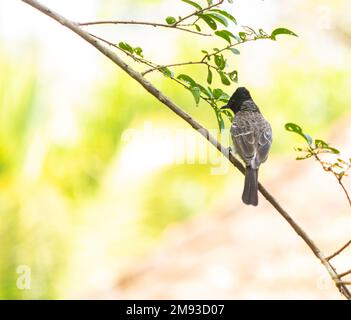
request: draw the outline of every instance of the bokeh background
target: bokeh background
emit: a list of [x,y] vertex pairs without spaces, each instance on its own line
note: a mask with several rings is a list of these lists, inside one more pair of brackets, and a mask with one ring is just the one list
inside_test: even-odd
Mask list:
[[[125,298],[156,298],[263,299],[268,298],[341,299],[325,270],[301,240],[262,197],[258,208],[245,207],[240,200],[243,177],[226,163],[202,138],[97,51],[71,32],[20,1],[0,0],[0,299]],[[286,27],[297,33],[299,37],[280,36],[276,42],[263,40],[242,45],[238,56],[231,55],[229,61],[239,72],[239,85],[247,86],[274,130],[274,143],[269,161],[262,167],[260,179],[328,255],[351,238],[351,211],[337,182],[313,161],[296,161],[294,148],[304,142],[284,130],[285,122],[296,122],[314,137],[324,139],[343,151],[343,156],[350,157],[351,41],[351,1],[296,0],[290,1],[266,0],[237,0],[227,8],[241,24],[270,31],[277,27]],[[134,26],[98,26],[88,29],[114,42],[124,41],[143,48],[145,56],[160,63],[178,62],[201,56],[200,48],[212,48],[221,42],[176,31]],[[192,8],[175,0],[94,0],[56,1],[42,0],[43,3],[75,21],[106,19],[161,21],[168,15],[183,15]],[[195,108],[192,96],[169,80],[155,73],[148,78],[173,100],[210,129],[218,129],[213,112],[204,103]],[[347,250],[335,260],[339,272],[351,268],[351,250]],[[198,81],[206,78],[206,70],[200,66],[174,70],[189,73]],[[17,284],[23,268],[30,270],[30,288],[22,288]],[[209,161],[201,161],[199,156],[200,149],[212,154]],[[190,145],[177,147],[176,134]],[[142,66],[131,63],[140,71]],[[234,85],[225,91],[236,90]],[[189,156],[189,148],[196,152]]]

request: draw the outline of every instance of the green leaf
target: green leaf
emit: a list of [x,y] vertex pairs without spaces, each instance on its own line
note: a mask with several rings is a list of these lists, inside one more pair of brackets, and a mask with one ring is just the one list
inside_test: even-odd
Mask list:
[[329,150],[334,154],[340,154],[340,151],[337,149],[332,147],[328,147]]
[[205,21],[210,28],[214,30],[218,29],[217,28],[217,25],[213,18],[212,19],[209,15],[203,14],[197,14],[198,17]]
[[235,69],[234,71],[230,72],[228,75],[230,79],[234,82],[238,82],[238,73]]
[[217,111],[216,114],[218,124],[220,132],[221,131],[225,128],[225,125],[221,112]]
[[208,91],[210,95],[211,100],[212,99],[214,99],[214,97],[212,89],[208,86],[207,89],[208,87]]
[[222,90],[218,88],[217,88],[213,90],[213,95],[215,99],[219,99],[223,94],[223,90]]
[[207,15],[211,17],[215,20],[216,20],[220,23],[226,27],[228,27],[228,22],[226,18],[216,13],[211,13]]
[[221,110],[221,113],[225,114],[231,123],[232,121],[233,123],[234,118],[234,114],[232,110],[228,109],[223,109],[225,110]]
[[328,148],[329,146],[327,143],[322,140],[318,139],[316,139],[315,142],[315,146],[318,148]]
[[270,37],[271,37],[272,40],[276,40],[276,36],[279,35],[283,34],[295,36],[297,37],[297,34],[296,34],[290,30],[285,28],[278,28],[276,29],[272,32]]
[[201,92],[211,99],[213,96],[212,97],[212,92],[209,90],[205,88],[199,84],[196,85],[200,88]]
[[230,96],[225,93],[218,99],[218,100],[225,103],[228,103]]
[[264,37],[269,37],[269,36],[261,27],[259,30],[259,34]]
[[198,4],[192,1],[188,0],[180,0],[188,4],[193,6],[199,10],[202,10],[202,7]]
[[220,31],[216,31],[215,34],[225,39],[226,40],[231,44],[231,40],[230,38],[236,39],[236,38],[230,31],[226,30],[218,30]]
[[216,31],[215,34],[220,37],[229,42],[229,44],[231,44],[231,40],[230,36],[226,33],[224,31],[226,30],[222,30],[220,31]]
[[232,39],[236,39],[236,36],[235,38],[234,34],[227,30],[220,30],[223,32],[228,35],[228,36],[234,38]]
[[197,31],[200,32],[201,32],[201,29],[199,25],[196,24],[194,25]]
[[348,163],[342,159],[341,158],[337,158],[337,161],[341,163],[342,164],[344,164],[348,166],[350,164]]
[[209,6],[213,4],[213,0],[207,0],[207,2]]
[[314,154],[311,153],[309,153],[304,156],[300,156],[296,157],[296,160],[304,160],[309,158]]
[[222,54],[216,54],[215,57],[215,63],[220,70],[223,70],[225,67],[226,62]]
[[175,23],[176,21],[176,19],[174,17],[170,16],[169,15],[166,19],[167,24],[171,25]]
[[247,34],[244,32],[239,32],[239,36],[242,41],[245,41],[247,37]]
[[179,75],[178,75],[177,79],[181,80],[188,83],[191,87],[192,87],[196,86],[196,82],[189,76],[185,74],[181,74]]
[[228,78],[223,72],[218,70],[219,76],[220,74],[221,81],[223,84],[229,86],[231,84],[229,79]]
[[118,44],[119,48],[120,48],[124,50],[129,52],[129,53],[133,54],[134,52],[133,48],[127,43],[125,42],[121,42]]
[[164,76],[169,77],[170,77],[170,78],[174,76],[173,72],[169,69],[165,67],[161,68],[160,70],[163,74]]
[[216,12],[224,16],[230,20],[234,23],[237,24],[237,22],[234,16],[233,16],[229,13],[226,11],[218,9],[212,9],[209,11],[214,12]]
[[285,125],[285,129],[288,131],[293,132],[299,135],[310,145],[313,143],[313,140],[311,136],[307,134],[303,133],[302,128],[296,124],[292,123],[288,123],[286,124]]
[[218,88],[217,88],[213,90],[213,95],[216,100],[225,100],[229,99],[229,95],[225,93],[222,89]]
[[233,54],[238,55],[240,54],[240,51],[238,49],[234,48],[230,48],[230,50],[231,50]]
[[340,152],[339,150],[328,145],[325,141],[318,139],[317,140],[316,138],[315,143],[316,148],[323,149],[325,149],[329,151],[334,154],[339,154]]
[[233,0],[228,0],[228,3],[233,4]]
[[292,123],[286,123],[285,125],[285,129],[288,131],[297,133],[298,134],[302,135],[302,128],[296,124]]
[[215,62],[218,68],[219,67],[221,66],[221,60],[222,62],[221,57],[220,55],[215,55]]
[[212,79],[213,77],[212,72],[210,68],[208,68],[207,83],[210,84],[212,83]]
[[138,56],[143,57],[142,51],[143,51],[141,47],[137,47],[133,49],[135,50],[134,51]]
[[198,105],[200,100],[201,91],[199,87],[197,86],[193,86],[195,87],[191,87],[190,90],[193,96],[196,103],[196,105]]

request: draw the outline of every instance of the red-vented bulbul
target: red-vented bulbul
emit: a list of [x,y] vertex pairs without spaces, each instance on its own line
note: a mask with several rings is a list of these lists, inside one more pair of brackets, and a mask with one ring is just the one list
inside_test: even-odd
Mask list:
[[234,113],[235,117],[231,127],[231,134],[235,150],[245,163],[246,167],[245,176],[245,183],[242,196],[242,200],[245,204],[257,206],[258,202],[258,171],[259,167],[267,158],[272,142],[272,130],[270,124],[265,120],[258,107],[252,99],[248,90],[244,87],[239,87],[234,93],[227,104],[221,108],[231,109]]

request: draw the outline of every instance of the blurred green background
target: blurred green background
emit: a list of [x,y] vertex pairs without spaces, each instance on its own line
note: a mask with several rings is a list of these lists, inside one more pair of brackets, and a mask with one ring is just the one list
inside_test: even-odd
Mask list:
[[[225,174],[213,174],[214,164],[201,162],[196,155],[194,163],[173,163],[169,147],[161,138],[147,137],[128,139],[128,133],[141,132],[149,125],[155,130],[183,130],[187,139],[198,139],[197,144],[206,149],[208,145],[166,108],[100,54],[68,31],[21,2],[0,0],[0,283],[0,299],[30,299],[80,297],[86,293],[101,290],[110,284],[123,266],[136,257],[142,257],[160,242],[166,229],[200,215],[211,214],[213,204],[219,201],[230,180],[240,188],[242,181],[238,173],[231,169]],[[281,36],[277,42],[260,41],[242,45],[240,56],[230,56],[230,62],[239,70],[239,85],[248,86],[266,118],[272,123],[275,136],[271,159],[293,158],[297,138],[283,130],[286,122],[297,122],[313,135],[326,136],[339,120],[348,115],[351,96],[350,4],[346,1],[276,1],[239,0],[227,9],[243,24],[269,31],[276,27],[287,27],[299,34],[298,38]],[[125,26],[90,29],[116,42],[125,41],[143,47],[146,56],[163,64],[200,57],[200,48],[211,48],[219,44],[174,31]],[[79,21],[107,18],[162,20],[169,12],[182,14],[190,8],[178,1],[109,1],[59,1],[43,1],[42,2]],[[190,94],[169,80],[153,73],[149,79],[173,100],[210,129],[216,129],[216,120],[209,107],[202,103],[196,108]],[[19,290],[16,284],[19,274],[17,268],[23,264],[31,268],[31,290]],[[206,78],[206,71],[201,66],[174,70],[189,73],[198,81]],[[231,93],[236,87],[224,88]],[[142,66],[133,64],[140,71]]]

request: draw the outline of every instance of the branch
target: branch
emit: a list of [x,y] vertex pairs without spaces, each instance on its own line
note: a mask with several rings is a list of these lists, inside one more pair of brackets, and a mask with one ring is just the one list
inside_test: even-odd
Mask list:
[[[124,53],[131,58],[136,61],[144,64],[152,68],[147,71],[148,72],[143,72],[142,75],[143,76],[149,72],[154,71],[156,70],[161,72],[162,73],[161,69],[165,68],[150,61],[140,57],[138,57],[125,50],[124,50],[117,45],[107,40],[97,36],[90,33],[89,33],[91,36],[119,50]],[[190,88],[186,85],[177,79],[172,76],[169,78],[182,86],[187,89],[190,90]],[[211,102],[208,100],[211,100],[207,98],[200,94],[200,98],[210,105],[212,106]],[[174,66],[179,65],[194,64],[196,63],[180,63],[178,64],[174,64]],[[212,66],[205,62],[198,62],[202,64],[207,64],[209,68],[210,67],[216,69],[214,66]]]
[[143,76],[154,71],[156,71],[164,68],[175,67],[183,66],[188,65],[193,65],[200,64],[205,65],[210,68],[217,70],[217,68],[205,61],[201,61],[192,61],[176,63],[166,65],[162,65],[155,67],[149,69],[143,72],[142,73]]
[[211,53],[205,54],[201,61],[206,61],[204,60],[215,55],[221,53],[226,50],[230,50],[229,49],[246,42],[255,41],[259,39],[264,39],[269,40],[273,39],[271,37],[267,35],[268,36],[262,36],[253,38],[245,39],[245,41],[237,42],[229,45],[219,50],[214,51]]
[[179,19],[179,20],[172,24],[168,24],[152,22],[141,21],[127,20],[109,20],[93,21],[78,23],[79,26],[101,25],[108,24],[119,24],[140,25],[144,25],[156,27],[170,28],[192,33],[203,36],[212,36],[212,34],[204,33],[184,28],[185,27],[193,26],[199,19],[199,16],[193,23],[187,24],[182,24],[180,23],[192,17],[210,9],[218,6],[222,4],[224,0],[220,0],[219,2],[208,6],[200,10],[195,11],[188,15],[184,17]]
[[203,36],[213,36],[210,34],[204,33],[184,28],[183,27],[185,26],[180,26],[176,24],[171,24],[171,25],[159,23],[151,22],[136,21],[130,20],[132,21],[112,20],[107,20],[103,21],[94,21],[88,22],[78,23],[79,26],[100,25],[105,24],[124,24],[141,25],[145,25],[149,26],[158,27],[170,28],[178,30],[192,33]]
[[[147,91],[181,118],[197,131],[231,162],[240,172],[244,174],[245,169],[241,162],[237,159],[209,133],[209,131],[196,121],[156,88],[144,77],[133,69],[120,58],[116,53],[105,46],[87,32],[81,29],[78,24],[62,16],[35,0],[21,0],[60,23],[75,33],[88,42],[122,69],[131,77],[137,81]],[[334,268],[324,256],[317,246],[304,231],[280,205],[266,189],[259,183],[258,189],[271,205],[278,211],[294,230],[303,240],[323,265],[339,290],[347,299],[351,299],[351,294],[344,283],[336,272]]]
[[[216,51],[211,52],[204,55],[201,60],[195,61],[182,62],[178,63],[164,65],[160,65],[156,67],[151,68],[143,72],[142,73],[143,76],[154,71],[156,71],[163,68],[175,67],[188,65],[201,64],[205,65],[210,68],[217,69],[215,70],[219,69],[210,64],[206,61],[206,58],[216,55],[223,52],[224,51],[243,43],[244,42],[236,42],[236,43],[228,45],[225,47]],[[258,40],[256,39],[248,39],[244,41],[247,42]],[[264,38],[263,37],[259,39],[271,39],[269,37],[265,38]]]
[[117,45],[107,40],[97,36],[90,33],[89,34],[89,35],[96,39],[97,39],[119,50],[124,53],[135,61],[143,63],[151,67],[156,68],[152,62],[143,58],[139,57],[137,57],[129,52],[125,50],[124,50]]
[[341,278],[347,275],[351,274],[351,269],[347,271],[339,274],[340,279]]
[[338,182],[343,190],[346,196],[350,206],[351,206],[351,199],[349,194],[346,188],[342,182],[342,179],[338,177],[337,176]]
[[351,240],[347,242],[347,243],[334,253],[326,258],[328,261],[332,259],[336,256],[338,255],[344,250],[351,244]]

